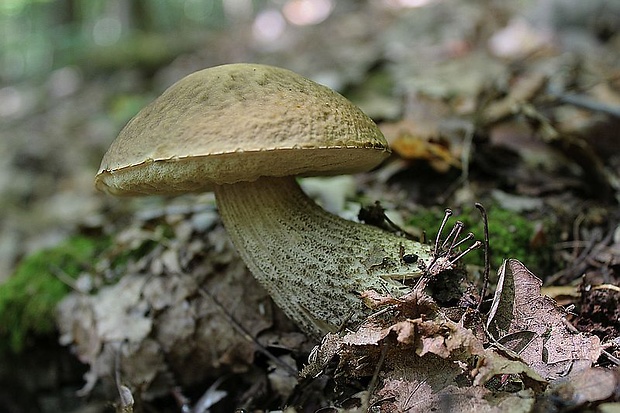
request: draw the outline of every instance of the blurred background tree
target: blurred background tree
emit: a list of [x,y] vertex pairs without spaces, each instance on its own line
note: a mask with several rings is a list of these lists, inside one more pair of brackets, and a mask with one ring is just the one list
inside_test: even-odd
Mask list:
[[68,65],[76,65],[92,68],[106,63],[131,64],[127,61],[117,61],[111,47],[133,53],[138,63],[155,64],[168,57],[170,52],[166,47],[157,47],[161,40],[167,45],[173,37],[179,46],[197,33],[220,29],[228,24],[225,7],[253,10],[261,6],[261,1],[199,0],[169,1],[120,0],[4,0],[0,5],[0,25],[2,32],[0,39],[0,77],[4,83],[14,82],[44,75],[54,69]]

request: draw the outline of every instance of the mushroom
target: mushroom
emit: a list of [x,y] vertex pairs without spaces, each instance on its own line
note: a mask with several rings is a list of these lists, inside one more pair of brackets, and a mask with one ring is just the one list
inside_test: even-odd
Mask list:
[[[303,193],[296,180],[297,176],[338,175],[366,171],[380,164],[391,153],[384,137],[371,119],[345,98],[332,90],[285,69],[255,64],[229,64],[198,71],[180,80],[134,117],[124,128],[104,156],[95,181],[97,189],[116,195],[175,194],[213,190],[223,223],[241,257],[278,306],[307,333],[316,338],[363,319],[371,310],[363,304],[360,294],[369,289],[399,297],[411,290],[402,280],[410,280],[423,272],[418,263],[431,261],[430,247],[371,226],[347,220],[326,212]],[[402,259],[403,252],[420,258],[417,262]]]

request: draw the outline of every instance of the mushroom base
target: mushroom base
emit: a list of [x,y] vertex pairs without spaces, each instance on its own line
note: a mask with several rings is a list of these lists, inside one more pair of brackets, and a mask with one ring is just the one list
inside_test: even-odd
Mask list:
[[276,304],[307,333],[317,338],[340,329],[347,324],[356,324],[372,312],[360,299],[361,292],[372,290],[397,297],[411,291],[410,282],[422,273],[417,263],[404,263],[402,253],[417,255],[426,265],[431,259],[430,247],[384,231],[378,228],[346,220],[325,211],[311,200],[301,189],[293,177],[278,178],[264,177],[256,181],[216,186],[215,191],[218,207],[225,226],[233,242],[249,269],[270,294]]

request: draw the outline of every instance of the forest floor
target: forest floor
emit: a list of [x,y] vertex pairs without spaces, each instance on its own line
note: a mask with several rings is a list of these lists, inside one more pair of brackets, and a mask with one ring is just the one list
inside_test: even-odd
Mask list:
[[[236,27],[209,35],[202,46],[172,57],[158,68],[141,61],[112,69],[59,68],[40,84],[21,84],[4,90],[0,147],[0,350],[0,410],[8,412],[145,412],[316,411],[540,411],[620,411],[620,386],[620,8],[613,2],[550,1],[513,4],[439,1],[414,9],[343,2],[318,26],[289,27],[286,35],[267,44],[251,40],[251,29]],[[333,212],[355,219],[361,207],[380,202],[390,219],[411,234],[434,240],[446,208],[482,241],[485,237],[477,202],[485,206],[489,221],[490,284],[481,306],[450,302],[418,293],[397,302],[385,297],[369,297],[378,311],[387,308],[395,317],[316,342],[305,336],[276,308],[239,259],[222,226],[211,194],[166,198],[118,199],[95,192],[93,182],[102,155],[126,121],[170,84],[197,69],[235,61],[249,61],[285,67],[340,91],[376,121],[393,149],[392,157],[378,169],[359,176],[303,180],[304,190]],[[485,256],[479,249],[464,258],[465,283],[474,298],[484,288]],[[493,320],[508,323],[502,338],[493,329]],[[448,310],[461,306],[457,317]]]

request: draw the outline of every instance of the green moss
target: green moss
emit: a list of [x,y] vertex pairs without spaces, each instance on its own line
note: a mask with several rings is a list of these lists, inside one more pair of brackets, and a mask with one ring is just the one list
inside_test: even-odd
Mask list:
[[[515,258],[521,261],[533,271],[541,275],[550,270],[552,252],[549,241],[544,247],[531,248],[531,240],[535,234],[537,222],[544,222],[543,218],[535,219],[498,207],[490,206],[487,210],[489,225],[489,231],[491,255],[491,270],[497,270],[504,259]],[[483,240],[484,236],[482,219],[478,210],[474,208],[465,208],[461,211],[455,211],[444,230],[444,237],[448,234],[453,224],[458,220],[462,221],[465,225],[463,233],[473,232],[477,239]],[[429,209],[416,214],[409,219],[409,224],[425,231],[429,240],[434,240],[444,214],[444,210],[436,209]],[[463,261],[469,264],[483,265],[483,254],[481,249],[468,254]]]
[[95,259],[110,243],[109,238],[93,238],[82,236],[74,236],[56,247],[37,252],[25,258],[18,266],[14,274],[4,283],[0,285],[0,352],[20,352],[32,337],[53,332],[55,324],[54,315],[56,306],[71,288],[58,278],[58,273],[73,278],[91,267]]

